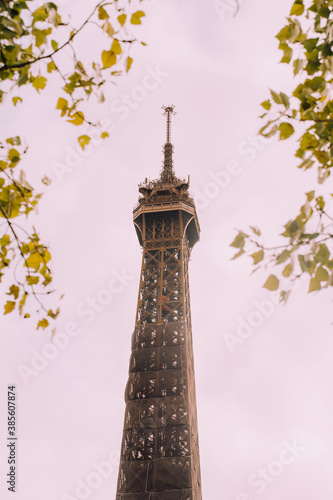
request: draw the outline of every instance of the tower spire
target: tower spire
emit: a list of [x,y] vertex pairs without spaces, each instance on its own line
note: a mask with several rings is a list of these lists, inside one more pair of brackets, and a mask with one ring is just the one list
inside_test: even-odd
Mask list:
[[161,181],[167,183],[172,183],[175,176],[173,170],[173,160],[172,156],[173,150],[173,146],[171,143],[171,116],[176,114],[174,105],[169,106],[163,106],[162,108],[164,111],[163,115],[167,117],[167,127],[166,142],[163,149],[164,153],[164,160],[163,169],[161,173]]

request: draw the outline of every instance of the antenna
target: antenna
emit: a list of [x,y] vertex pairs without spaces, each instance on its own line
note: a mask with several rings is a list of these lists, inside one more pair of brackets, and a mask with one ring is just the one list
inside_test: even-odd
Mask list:
[[163,115],[167,117],[167,138],[166,142],[168,145],[171,141],[171,115],[176,115],[177,113],[173,110],[175,110],[175,106],[173,105],[169,106],[162,106],[162,108],[164,111]]

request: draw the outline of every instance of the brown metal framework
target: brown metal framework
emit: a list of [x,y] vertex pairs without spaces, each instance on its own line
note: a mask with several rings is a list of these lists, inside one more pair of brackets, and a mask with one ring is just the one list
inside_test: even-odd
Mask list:
[[172,146],[170,142],[170,116],[174,107],[164,108],[167,116],[167,143],[165,147],[164,167],[158,180],[141,184],[139,190],[142,196],[133,212],[134,223],[143,252],[135,330],[132,337],[132,352],[130,362],[129,377],[125,392],[126,408],[116,500],[201,500],[201,486],[191,323],[188,271],[188,266],[191,250],[199,238],[199,226],[194,204],[188,193],[189,183],[175,177],[172,166]]

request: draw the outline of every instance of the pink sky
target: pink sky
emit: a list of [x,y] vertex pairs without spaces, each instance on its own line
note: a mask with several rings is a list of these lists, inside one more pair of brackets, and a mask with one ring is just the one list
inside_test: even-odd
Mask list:
[[[23,166],[33,185],[46,173],[53,181],[42,200],[36,224],[51,248],[57,288],[66,293],[58,326],[58,343],[69,342],[60,348],[50,343],[50,337],[12,315],[1,317],[0,356],[2,388],[0,402],[0,498],[13,498],[4,485],[7,471],[6,428],[6,384],[16,383],[18,396],[18,500],[106,500],[115,497],[131,336],[135,319],[141,252],[132,222],[132,208],[138,197],[137,184],[146,177],[157,178],[161,167],[165,125],[160,108],[164,104],[175,104],[178,112],[172,126],[176,174],[190,177],[202,230],[201,240],[193,250],[190,273],[203,496],[210,500],[332,500],[333,339],[331,293],[306,295],[306,283],[296,290],[286,307],[273,303],[273,296],[262,288],[266,273],[251,274],[250,260],[231,261],[234,230],[257,224],[273,242],[284,223],[296,213],[315,176],[297,171],[293,141],[262,143],[254,142],[259,125],[260,104],[267,96],[267,88],[288,91],[293,85],[290,68],[278,64],[280,57],[275,37],[289,12],[292,1],[243,0],[238,16],[218,14],[213,1],[185,0],[157,0],[141,4],[147,15],[138,34],[149,46],[136,49],[133,69],[111,89],[103,106],[90,105],[91,114],[114,123],[110,140],[92,147],[85,157],[74,155],[78,130],[61,121],[54,108],[58,95],[54,84],[37,98],[30,90],[23,105],[14,109],[8,104],[3,105],[2,136],[24,135],[30,147]],[[90,11],[94,1],[62,0],[63,11],[79,21]],[[99,306],[99,311],[87,313],[89,297],[107,298],[105,289],[111,290],[112,301]],[[81,38],[79,51],[92,53],[91,37],[89,32]],[[135,106],[118,111],[123,94],[132,96]],[[102,480],[97,470],[102,461],[113,465]],[[226,332],[243,341],[230,349],[226,343]],[[60,180],[56,173],[59,162],[72,168]],[[22,366],[35,369],[34,375],[22,376]],[[54,358],[37,362],[42,353]],[[216,179],[229,178],[228,182],[218,185]],[[78,485],[92,484],[85,492]]]

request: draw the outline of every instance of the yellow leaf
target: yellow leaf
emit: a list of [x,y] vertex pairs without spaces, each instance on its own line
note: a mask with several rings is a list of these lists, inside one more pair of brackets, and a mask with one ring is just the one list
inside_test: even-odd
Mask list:
[[108,68],[115,64],[116,64],[116,57],[115,53],[110,50],[111,51],[105,51],[105,49],[102,53],[101,58],[102,58],[103,68]]
[[135,24],[136,25],[141,24],[141,17],[144,17],[145,15],[146,14],[142,11],[138,11],[134,13],[133,14],[131,18],[131,24]]
[[264,288],[269,289],[267,290],[273,291],[277,290],[279,287],[279,282],[278,278],[274,275],[270,275],[266,281],[264,285]]
[[316,277],[311,279],[309,288],[308,292],[311,293],[309,292],[317,291],[321,289],[321,285],[319,280]]
[[26,278],[28,285],[32,286],[33,285],[38,284],[39,280],[39,277],[37,276],[27,276]]
[[126,68],[126,72],[128,72],[130,70],[133,60],[130,56],[127,57]]
[[67,113],[66,112],[68,105],[68,101],[65,99],[60,97],[58,100],[56,108],[57,109],[61,110],[61,116],[63,116]]
[[111,47],[111,51],[115,54],[117,55],[121,54],[122,51],[121,46],[118,40],[116,39],[114,39]]
[[[25,304],[27,296],[27,293],[25,292],[19,303],[19,314],[21,315],[23,311],[23,308]],[[28,318],[30,316],[29,314]]]
[[55,63],[52,61],[48,63],[47,66],[47,72],[50,73],[55,70],[57,69]]
[[73,116],[70,117],[72,118],[66,121],[68,122],[78,126],[79,125],[81,125],[84,121],[84,115],[81,111],[76,111]]
[[37,331],[40,328],[44,329],[48,327],[49,325],[49,323],[47,319],[45,318],[39,321],[37,327]]
[[103,25],[102,27],[103,31],[109,35],[111,38],[114,35],[115,31],[112,26],[110,22],[108,21],[106,21]]
[[101,137],[103,139],[107,137],[109,137],[109,133],[105,131],[106,132],[102,132]]
[[13,97],[12,100],[15,107],[19,102],[22,102],[22,98],[20,97]]
[[291,273],[292,269],[292,265],[290,264],[288,264],[284,269],[282,273],[283,276],[285,277],[289,277]]
[[4,307],[4,313],[5,315],[13,311],[15,308],[16,303],[12,301],[7,301],[7,302]]
[[7,292],[7,295],[13,295],[15,299],[18,299],[20,289],[16,285],[12,285],[9,289],[9,292]]
[[32,84],[35,89],[36,89],[38,93],[40,89],[44,89],[46,85],[47,79],[44,77],[40,76],[36,76],[33,80]]
[[41,263],[42,263],[42,259],[41,255],[37,252],[32,254],[26,259],[26,265],[30,268],[32,268],[36,270],[36,272],[39,268]]
[[100,6],[98,10],[98,15],[99,19],[103,20],[104,19],[108,19],[109,17],[108,13],[106,11],[103,7],[104,6]]
[[85,146],[88,145],[91,139],[88,135],[83,135],[78,138],[78,141],[82,149],[84,150]]
[[262,250],[259,251],[251,255],[253,259],[253,265],[255,265],[257,264],[264,259],[264,251]]
[[118,20],[121,26],[123,26],[125,23],[127,16],[126,14],[122,14],[118,16]]

